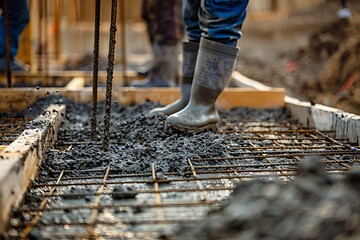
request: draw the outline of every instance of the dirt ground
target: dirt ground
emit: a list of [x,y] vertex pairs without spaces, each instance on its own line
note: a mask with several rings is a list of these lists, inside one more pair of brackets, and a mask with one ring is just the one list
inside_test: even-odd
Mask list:
[[313,101],[317,103],[338,108],[351,113],[360,114],[360,1],[350,1],[350,7],[352,11],[352,17],[349,21],[338,19],[336,13],[338,6],[338,2],[334,1],[312,14],[291,17],[285,21],[265,22],[249,22],[248,26],[243,29],[244,36],[239,58],[236,69],[248,77],[270,86],[286,88],[287,95],[306,101]]

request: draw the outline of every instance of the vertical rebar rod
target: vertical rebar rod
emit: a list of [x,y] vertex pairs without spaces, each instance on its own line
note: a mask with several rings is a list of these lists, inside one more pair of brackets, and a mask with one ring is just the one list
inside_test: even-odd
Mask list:
[[6,54],[6,59],[7,77],[7,87],[10,88],[12,87],[12,82],[11,63],[11,57],[10,40],[10,36],[9,17],[9,0],[5,0],[4,3],[5,22],[5,28]]
[[97,122],[97,102],[98,80],[98,75],[99,53],[99,45],[100,33],[99,35],[100,29],[100,18],[101,0],[96,0],[95,13],[95,29],[94,38],[93,67],[93,96],[92,102],[93,100],[92,109],[91,126],[92,132],[91,137],[92,135],[92,140],[95,141],[97,136],[97,130],[96,132]]
[[122,75],[125,87],[128,87],[129,85],[127,77],[127,67],[126,48],[126,22],[125,0],[123,0],[119,3],[121,3],[120,8],[121,13],[120,16],[120,25],[121,45],[121,49],[122,55],[121,53],[122,59]]
[[112,0],[111,17],[110,35],[109,40],[109,46],[108,63],[107,72],[106,91],[106,95],[104,123],[104,132],[103,147],[102,145],[103,150],[107,150],[109,146],[110,134],[110,123],[111,111],[112,89],[112,83],[114,67],[114,60],[116,39],[116,34],[117,4],[117,0]]

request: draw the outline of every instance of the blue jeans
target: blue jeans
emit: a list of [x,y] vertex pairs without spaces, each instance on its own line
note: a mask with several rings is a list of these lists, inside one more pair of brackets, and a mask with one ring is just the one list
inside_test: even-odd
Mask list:
[[199,42],[201,37],[232,46],[236,46],[237,40],[241,38],[241,28],[246,17],[246,10],[249,0],[184,0],[183,11],[183,16],[189,40],[193,42]]
[[[8,0],[9,16],[9,28],[10,42],[11,54],[12,60],[16,56],[19,46],[19,37],[22,32],[27,25],[29,21],[29,11],[28,7],[27,0]],[[0,0],[0,7],[3,11],[0,17],[0,58],[5,58],[6,51],[5,28],[5,19],[4,4],[4,0]]]

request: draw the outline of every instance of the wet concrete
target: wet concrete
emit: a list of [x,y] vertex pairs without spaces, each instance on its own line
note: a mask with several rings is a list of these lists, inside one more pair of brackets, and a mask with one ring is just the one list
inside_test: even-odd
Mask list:
[[[150,102],[139,105],[126,107],[113,103],[112,108],[110,146],[108,151],[103,151],[101,145],[103,136],[99,135],[96,142],[91,141],[91,104],[77,104],[65,98],[54,96],[50,96],[31,105],[31,112],[28,108],[21,115],[29,117],[39,114],[49,103],[67,104],[67,112],[60,131],[58,145],[70,142],[87,142],[79,145],[73,144],[69,152],[51,150],[47,153],[41,168],[40,177],[44,176],[56,178],[59,171],[66,169],[71,176],[82,176],[80,170],[94,168],[104,168],[110,163],[112,173],[140,173],[148,171],[152,163],[156,164],[158,173],[176,172],[181,173],[189,170],[187,160],[189,158],[227,157],[229,154],[226,146],[231,144],[231,134],[225,136],[212,132],[207,132],[200,134],[184,133],[165,128],[165,115],[148,115],[149,110],[160,105]],[[261,115],[264,120],[274,118],[289,118],[283,110],[260,111],[245,109],[238,109],[231,112],[221,111],[222,115],[230,120],[240,115]],[[104,102],[100,102],[98,107],[99,121],[97,132],[102,134],[103,125]]]
[[198,240],[209,239],[246,239],[250,240],[267,239],[360,239],[360,189],[360,168],[353,169],[344,179],[334,178],[328,175],[318,156],[312,156],[305,159],[299,167],[299,174],[292,182],[285,184],[278,181],[267,181],[259,180],[240,183],[219,210],[210,212],[206,220],[195,227],[180,230],[176,239]]
[[[67,111],[59,133],[59,139],[55,148],[48,150],[43,161],[39,177],[33,183],[53,183],[64,169],[64,178],[79,177],[79,179],[63,180],[62,183],[71,183],[75,186],[58,186],[55,195],[48,202],[49,209],[57,209],[43,214],[38,225],[31,233],[34,238],[45,237],[54,232],[72,234],[87,234],[86,228],[78,225],[86,222],[93,211],[89,208],[72,208],[72,206],[87,206],[93,203],[106,170],[110,164],[110,175],[115,176],[119,174],[143,174],[143,177],[111,178],[105,188],[105,194],[101,196],[101,205],[111,205],[99,209],[98,220],[120,222],[122,223],[98,225],[97,233],[131,233],[154,232],[158,235],[164,232],[174,232],[177,227],[159,224],[138,224],[144,220],[157,218],[159,209],[142,206],[155,203],[156,197],[154,193],[136,193],[140,191],[154,191],[150,167],[155,166],[156,178],[170,180],[165,184],[159,184],[161,189],[199,188],[195,181],[172,182],[171,178],[188,177],[191,172],[188,159],[219,157],[242,156],[252,153],[252,157],[263,153],[254,154],[254,150],[245,149],[231,150],[231,146],[249,146],[249,141],[238,137],[257,136],[253,133],[235,133],[223,134],[208,132],[198,134],[178,132],[167,128],[164,124],[166,117],[162,115],[148,115],[149,110],[160,105],[151,102],[127,107],[112,103],[110,146],[108,151],[102,151],[102,135],[97,136],[97,141],[91,141],[91,104],[78,104],[61,97],[48,96],[31,106],[32,111],[26,110],[21,115],[31,116],[39,112],[51,103],[67,104]],[[280,192],[283,185],[275,181],[267,191],[266,183],[257,181],[241,184],[234,193],[233,198],[247,196],[246,200],[239,200],[235,208],[240,211],[226,210],[238,215],[229,217],[223,212],[227,205],[223,206],[214,222],[202,221],[201,229],[210,233],[218,230],[219,238],[211,238],[205,232],[202,239],[218,239],[228,233],[238,232],[242,225],[235,217],[251,217],[274,202],[255,198],[262,198],[261,194],[270,195],[269,198],[276,199],[274,193]],[[245,128],[245,121],[263,121],[262,125],[248,125],[245,129],[264,130],[280,121],[291,122],[289,116],[284,109],[270,110],[259,110],[241,108],[220,112],[222,130],[234,128]],[[161,209],[168,218],[203,219],[210,207],[205,205],[195,210],[184,207]],[[177,192],[161,193],[161,200],[165,202],[203,202],[202,194],[198,192]],[[23,208],[37,208],[51,187],[45,186],[30,189],[25,198]],[[269,161],[250,157],[245,159],[232,161],[231,164],[257,164],[257,167],[249,167],[246,169],[263,170],[271,168],[265,165]],[[233,187],[240,181],[236,179],[232,180],[221,179],[209,181],[202,181],[203,186],[222,186]],[[207,201],[221,201],[229,195],[229,190],[214,192],[208,192],[204,195]],[[97,132],[102,134],[105,105],[102,101],[98,106],[99,122]],[[194,162],[195,166],[208,165],[227,165],[223,161],[211,160]],[[251,144],[260,146],[273,145],[272,139],[253,139]],[[22,213],[14,216],[13,221],[27,222],[32,217],[27,213]],[[272,163],[297,162],[292,158],[273,158]],[[200,239],[198,230],[189,230],[189,239]],[[129,184],[111,184],[111,180],[129,181]],[[295,195],[291,201],[297,204],[301,204]],[[143,179],[151,181],[148,183],[135,183]],[[136,204],[129,207],[121,207],[122,204]],[[81,185],[90,181],[97,185]],[[278,140],[279,143],[292,142],[289,140]],[[279,178],[269,176],[267,181]],[[229,175],[218,173],[216,177]],[[215,176],[203,174],[204,178]],[[209,221],[215,213],[209,214]],[[253,222],[253,228],[259,219]],[[241,173],[250,175],[255,173]],[[68,224],[68,229],[63,229]]]

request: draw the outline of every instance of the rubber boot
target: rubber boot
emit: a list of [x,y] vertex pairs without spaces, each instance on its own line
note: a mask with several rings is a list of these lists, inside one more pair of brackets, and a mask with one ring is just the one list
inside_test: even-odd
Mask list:
[[[10,66],[12,71],[17,72],[26,72],[30,70],[30,66],[22,62],[16,58],[10,61]],[[7,67],[6,58],[0,58],[0,72],[1,74],[6,73]]]
[[207,130],[212,130],[216,131],[219,118],[219,116],[215,106],[215,103],[218,97],[224,89],[228,82],[234,69],[238,50],[238,48],[212,41],[202,38],[200,44],[199,50],[189,102],[183,110],[169,116],[166,121],[167,126],[183,131],[188,131],[201,132]]
[[151,87],[176,87],[176,81],[178,65],[178,60],[179,48],[177,43],[168,45],[164,44],[154,43],[154,55],[153,66],[151,70],[150,76],[146,79],[142,81],[134,81],[130,86],[142,88]]
[[181,97],[177,100],[175,102],[171,103],[164,107],[156,108],[152,109],[149,113],[162,113],[166,115],[170,115],[179,111],[183,109],[188,103],[190,96],[191,88],[195,69],[197,54],[198,54],[199,44],[192,42],[183,42],[183,57],[182,72],[181,93]]

